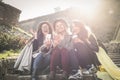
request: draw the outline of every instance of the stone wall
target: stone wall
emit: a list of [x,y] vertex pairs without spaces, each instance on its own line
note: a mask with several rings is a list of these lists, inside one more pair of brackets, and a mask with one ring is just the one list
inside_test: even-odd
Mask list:
[[0,24],[13,25],[17,25],[18,23],[19,18],[21,11],[16,8],[2,2],[0,2]]
[[4,80],[4,79],[7,73],[8,74],[13,74],[14,72],[13,66],[14,66],[16,59],[10,58],[12,59],[0,59],[0,80]]

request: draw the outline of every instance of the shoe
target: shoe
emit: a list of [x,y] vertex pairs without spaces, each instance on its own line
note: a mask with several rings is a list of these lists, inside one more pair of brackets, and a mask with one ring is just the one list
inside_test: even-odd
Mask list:
[[83,75],[82,74],[81,70],[78,70],[77,73],[73,74],[74,75],[69,76],[68,80],[81,80]]
[[90,67],[88,71],[92,74],[97,72],[97,69],[96,68],[92,63],[91,68]]
[[62,75],[61,76],[61,80],[67,80],[68,78],[68,76],[67,72],[63,71]]
[[36,80],[36,78],[32,78],[31,80]]
[[37,75],[36,77],[32,77],[31,80],[39,80],[39,77]]
[[55,80],[55,72],[53,71],[51,71],[49,77],[48,75],[49,80]]
[[77,70],[72,70],[71,73],[71,75],[73,75],[77,73],[79,71]]
[[85,70],[81,73],[83,73],[83,75],[89,75],[91,73],[87,70]]

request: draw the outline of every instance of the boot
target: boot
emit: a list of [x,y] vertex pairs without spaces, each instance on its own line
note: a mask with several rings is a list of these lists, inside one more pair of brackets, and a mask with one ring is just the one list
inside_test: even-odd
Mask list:
[[68,73],[64,71],[63,72],[61,76],[61,80],[67,80],[68,78]]
[[55,80],[55,72],[53,71],[51,71],[49,75],[49,80]]

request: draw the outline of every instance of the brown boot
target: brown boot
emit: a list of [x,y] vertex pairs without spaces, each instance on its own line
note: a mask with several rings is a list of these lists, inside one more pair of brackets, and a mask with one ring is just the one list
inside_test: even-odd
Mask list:
[[55,80],[55,72],[53,71],[51,71],[49,75],[49,80]]
[[64,71],[63,72],[61,76],[61,80],[67,80],[68,78],[68,73]]

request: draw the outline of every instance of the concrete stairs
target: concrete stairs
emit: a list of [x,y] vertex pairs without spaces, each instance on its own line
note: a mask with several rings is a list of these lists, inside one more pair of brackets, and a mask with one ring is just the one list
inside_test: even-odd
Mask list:
[[[31,80],[31,75],[24,75],[12,74],[8,74],[5,76],[5,80]],[[90,75],[86,75],[82,76],[84,77],[84,80],[96,80],[94,76],[91,74]],[[48,75],[39,75],[38,78],[40,80],[49,80],[49,79]],[[55,80],[63,80],[61,78],[61,74],[57,74],[55,78]],[[79,80],[81,80],[80,78]],[[82,80],[83,80],[83,79],[82,78]]]
[[115,64],[119,67],[120,67],[120,53],[108,53],[109,56]]
[[107,43],[105,44],[104,44],[108,52],[108,55],[117,66],[120,67],[120,43],[108,43],[110,44]]
[[[5,80],[31,80],[31,75],[24,75],[12,74],[8,74],[5,76]],[[39,80],[48,80],[48,76],[46,75],[40,75],[39,78]]]

